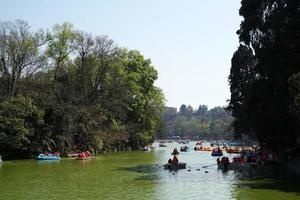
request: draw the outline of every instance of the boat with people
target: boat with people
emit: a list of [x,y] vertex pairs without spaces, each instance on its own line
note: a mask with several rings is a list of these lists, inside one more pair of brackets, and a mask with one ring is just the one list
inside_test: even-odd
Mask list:
[[178,150],[176,149],[178,148],[174,148],[173,152],[170,154],[173,155],[173,159],[170,158],[168,161],[168,163],[164,165],[164,169],[172,170],[185,169],[186,167],[186,163],[180,162],[179,161],[177,157],[179,154]]
[[249,159],[248,159],[245,157],[240,157],[242,156],[232,158],[232,162],[230,162],[229,158],[224,156],[220,159],[221,158],[217,158],[216,162],[217,160],[218,169],[221,169],[225,171],[230,170],[240,171],[244,171],[249,170],[256,167],[258,164],[255,160]]
[[168,163],[164,165],[164,169],[170,170],[174,170],[185,169],[186,167],[186,163],[180,162],[177,164]]
[[159,145],[159,147],[167,147],[167,146],[165,142],[160,142]]
[[194,151],[201,151],[203,147],[202,146],[198,147],[200,146],[195,146],[194,149]]
[[90,152],[88,151],[84,152],[78,153],[78,155],[76,159],[77,160],[87,160],[92,158],[92,156]]
[[235,147],[237,148],[226,148],[226,152],[230,154],[237,154],[241,153],[242,149]]
[[220,148],[217,148],[213,149],[213,150],[211,154],[211,156],[223,156],[223,153],[221,149]]
[[36,160],[59,160],[62,158],[59,156],[59,152],[58,154],[52,154],[48,153],[42,154],[43,153],[39,154],[36,158]]
[[178,144],[189,144],[189,141],[178,141]]
[[190,150],[188,146],[181,146],[180,151],[182,152],[186,152]]
[[73,158],[78,156],[78,153],[69,152],[67,153],[67,157],[68,157],[72,158],[73,156]]
[[151,150],[152,150],[150,146],[144,146],[142,150],[142,151],[147,152],[151,152]]
[[214,148],[208,147],[203,147],[200,149],[197,150],[200,151],[210,152],[214,150]]

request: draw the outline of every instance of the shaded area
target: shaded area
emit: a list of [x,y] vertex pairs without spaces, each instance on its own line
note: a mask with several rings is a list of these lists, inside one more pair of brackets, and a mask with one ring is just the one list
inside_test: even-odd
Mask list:
[[258,170],[254,170],[247,173],[239,174],[237,176],[237,182],[235,186],[238,190],[242,189],[243,190],[275,190],[287,193],[292,193],[300,197],[300,177],[291,171],[286,168],[282,166],[261,166]]
[[141,174],[141,175],[135,178],[135,180],[160,180],[161,178],[158,173],[158,171],[163,169],[163,166],[161,166],[157,164],[146,164],[142,165],[139,165],[127,167],[120,167],[115,170],[126,171],[133,172]]

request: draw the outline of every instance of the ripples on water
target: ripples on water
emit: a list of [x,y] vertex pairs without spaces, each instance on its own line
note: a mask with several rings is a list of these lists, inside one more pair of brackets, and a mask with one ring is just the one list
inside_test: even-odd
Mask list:
[[[64,159],[61,161],[50,161],[52,162],[29,160],[11,161],[0,165],[0,200],[9,200],[56,199],[63,200],[70,199],[74,200],[85,199],[120,199],[125,200],[129,199],[162,200],[173,200],[177,199],[184,200],[212,200],[243,199],[247,200],[272,199],[300,199],[300,190],[299,179],[295,177],[291,178],[284,172],[280,169],[272,168],[263,168],[243,173],[230,171],[225,173],[216,169],[216,165],[205,168],[203,166],[214,165],[216,158],[210,156],[210,152],[181,152],[179,156],[179,161],[187,163],[188,168],[174,172],[163,169],[162,165],[171,157],[171,152],[174,147],[180,148],[180,144],[172,143],[166,148],[159,148],[157,143],[153,152],[126,152],[103,155],[88,161],[79,161],[72,159]],[[195,143],[190,143],[190,149],[194,147]]]

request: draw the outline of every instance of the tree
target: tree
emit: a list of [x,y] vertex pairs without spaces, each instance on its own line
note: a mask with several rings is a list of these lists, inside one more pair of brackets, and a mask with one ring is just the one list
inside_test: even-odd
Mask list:
[[200,117],[204,117],[206,114],[208,110],[208,107],[205,105],[199,105],[198,109],[195,111],[195,115]]
[[238,33],[241,45],[232,60],[232,66],[230,78],[231,90],[232,93],[229,108],[235,118],[235,131],[255,135],[264,147],[279,151],[281,151],[289,146],[294,146],[296,142],[295,138],[299,137],[297,133],[299,129],[299,125],[295,116],[294,101],[296,93],[291,93],[289,82],[290,77],[299,72],[300,59],[298,54],[300,45],[299,38],[299,22],[300,14],[298,1],[285,0],[281,1],[274,0],[270,1],[247,0],[243,0],[240,10],[240,15],[244,18]]
[[184,104],[183,103],[180,107],[179,112],[178,114],[184,116],[186,116],[187,112],[187,106]]
[[[46,34],[42,31],[34,33],[24,21],[2,23],[0,27],[0,86],[0,118],[1,122],[0,129],[0,150],[12,155],[10,149],[19,150],[29,153],[35,153],[50,149],[64,152],[89,150],[97,153],[107,151],[130,149],[137,149],[153,141],[155,132],[161,123],[159,115],[164,103],[164,97],[162,91],[153,84],[157,80],[158,74],[150,60],[145,58],[139,51],[117,47],[114,41],[105,36],[94,36],[81,31],[75,30],[72,24],[66,23],[56,25]],[[20,109],[20,113],[14,112]]]
[[[44,128],[44,123],[43,119],[44,111],[33,104],[32,100],[23,97],[19,97],[15,98],[12,97],[5,100],[0,103],[0,151],[19,150],[25,150],[29,151],[38,150],[42,150],[50,141],[47,137],[47,133]],[[45,131],[43,136],[40,131]],[[35,143],[39,139],[39,144]]]
[[[184,137],[185,136],[193,137],[197,136],[202,137],[212,137],[221,136],[226,137],[233,133],[230,129],[231,124],[233,119],[222,107],[216,107],[206,111],[204,115],[200,117],[197,115],[192,115],[192,107],[189,108],[190,112],[186,112],[186,115],[183,115],[182,112],[185,108],[183,103],[183,105],[177,114],[177,108],[172,108],[166,107],[163,110],[161,115],[162,125],[157,132],[157,136],[162,138],[166,137],[170,137],[175,135]],[[202,110],[207,110],[207,106],[201,106]],[[190,115],[187,114],[190,113]]]
[[41,49],[46,42],[47,42],[47,38],[43,31],[33,32],[30,31],[30,26],[25,22],[21,20],[17,20],[15,23],[11,22],[0,22],[0,89],[0,94],[2,98],[14,96],[21,91],[22,84],[20,84],[21,78],[25,79],[33,74],[43,67],[45,58],[41,52]]

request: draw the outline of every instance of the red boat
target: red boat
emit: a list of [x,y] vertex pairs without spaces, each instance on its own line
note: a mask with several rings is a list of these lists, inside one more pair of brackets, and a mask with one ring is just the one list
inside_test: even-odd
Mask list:
[[79,160],[85,160],[93,158],[92,157],[91,153],[88,151],[84,152],[78,153],[78,155],[76,159]]

